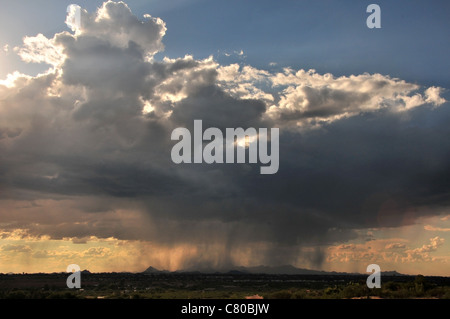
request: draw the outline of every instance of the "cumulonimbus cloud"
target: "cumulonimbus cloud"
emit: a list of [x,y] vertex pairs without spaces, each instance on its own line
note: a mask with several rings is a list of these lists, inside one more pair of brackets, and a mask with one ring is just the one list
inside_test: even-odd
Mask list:
[[[8,201],[0,211],[0,224],[9,229],[25,229],[36,235],[47,235],[51,238],[96,236],[104,238],[139,239],[174,244],[183,242],[224,244],[226,252],[245,244],[270,243],[262,252],[275,258],[272,263],[290,262],[303,243],[328,244],[354,238],[357,227],[398,226],[411,221],[404,216],[436,214],[433,205],[447,205],[449,200],[449,130],[446,119],[450,118],[448,107],[439,87],[424,87],[385,75],[369,74],[336,77],[331,74],[320,74],[314,71],[285,69],[274,73],[236,64],[222,66],[212,58],[198,60],[189,55],[175,59],[156,60],[153,55],[162,50],[166,24],[160,19],[146,16],[140,21],[123,2],[108,1],[94,13],[82,12],[82,27],[75,32],[62,32],[48,38],[41,34],[25,38],[24,45],[16,50],[25,62],[49,63],[49,70],[35,77],[16,72],[0,84],[0,189]],[[175,165],[170,161],[171,133],[175,127],[192,127],[194,119],[202,119],[205,127],[280,127],[280,172],[270,177],[259,176],[259,167],[247,164],[230,166],[198,165]],[[146,215],[145,222],[139,223],[119,213],[128,210]],[[23,201],[43,204],[42,208],[17,205]]]

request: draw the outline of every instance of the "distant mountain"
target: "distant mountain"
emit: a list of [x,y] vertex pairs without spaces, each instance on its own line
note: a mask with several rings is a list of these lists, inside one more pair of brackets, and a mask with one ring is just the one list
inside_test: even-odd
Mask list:
[[323,275],[328,273],[323,271],[313,270],[307,269],[297,268],[291,265],[273,266],[264,266],[260,266],[252,267],[241,267],[237,268],[237,270],[248,273],[255,274],[276,274],[297,275]]
[[[337,272],[333,271],[329,272],[325,271],[298,268],[291,265],[271,266],[267,266],[259,265],[261,266],[245,267],[241,266],[218,270],[210,269],[201,269],[179,270],[171,273],[180,274],[229,274],[233,275],[248,274],[258,274],[281,275],[368,275],[368,274]],[[144,273],[158,274],[159,273],[169,273],[171,272],[165,270],[161,271],[151,266],[145,270]],[[395,271],[386,271],[382,272],[382,276],[405,276],[407,275],[401,274],[394,270]]]
[[159,270],[151,266],[149,267],[145,270],[144,269],[143,273],[150,273],[154,274],[159,273],[169,273],[169,271],[165,270]]

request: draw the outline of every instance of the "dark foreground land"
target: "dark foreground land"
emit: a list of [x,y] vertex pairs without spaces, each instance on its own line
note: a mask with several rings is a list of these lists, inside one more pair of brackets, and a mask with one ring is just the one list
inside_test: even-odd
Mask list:
[[450,277],[398,276],[382,276],[382,287],[378,289],[369,289],[366,285],[367,276],[361,275],[295,275],[219,274],[178,274],[174,273],[162,274],[132,273],[81,273],[81,289],[69,289],[65,286],[68,274],[62,273],[52,274],[0,274],[0,299],[68,299],[72,298],[83,299],[188,299],[241,299],[251,297],[269,299],[325,299],[356,298],[436,298],[450,299]]

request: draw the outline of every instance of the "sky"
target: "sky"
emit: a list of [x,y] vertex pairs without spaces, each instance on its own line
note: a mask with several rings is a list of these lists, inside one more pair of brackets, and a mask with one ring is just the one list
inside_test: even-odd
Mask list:
[[[3,2],[0,20],[0,272],[61,272],[71,263],[92,271],[142,271],[150,266],[160,269],[219,270],[242,266],[290,264],[302,268],[365,273],[367,265],[377,263],[384,270],[396,270],[403,273],[450,276],[450,112],[449,1],[282,1],[130,0],[125,2],[32,0]],[[204,128],[279,128],[279,169],[276,174],[262,175],[258,164],[175,164],[171,158],[173,130],[181,126],[193,132],[194,120],[202,120]],[[366,7],[373,2],[381,7],[381,29],[368,29]],[[66,9],[71,2],[81,6],[81,27],[73,24],[74,11],[67,16]]]

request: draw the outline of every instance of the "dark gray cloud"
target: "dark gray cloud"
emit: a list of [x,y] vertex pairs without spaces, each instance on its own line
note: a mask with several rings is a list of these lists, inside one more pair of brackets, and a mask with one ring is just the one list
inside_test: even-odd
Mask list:
[[[8,229],[23,228],[35,235],[48,235],[52,238],[97,236],[147,240],[170,244],[184,243],[225,245],[222,264],[230,263],[232,248],[259,242],[269,243],[270,248],[261,252],[267,263],[290,263],[301,253],[316,267],[324,260],[321,246],[356,238],[356,229],[374,227],[396,227],[413,221],[420,216],[436,214],[449,204],[450,177],[449,106],[441,96],[442,88],[425,88],[380,74],[336,78],[329,74],[289,70],[276,74],[250,67],[220,66],[212,59],[196,60],[192,57],[154,61],[152,55],[163,48],[164,22],[149,17],[142,24],[123,3],[108,2],[95,14],[83,13],[85,23],[81,31],[75,34],[64,32],[49,39],[42,36],[29,38],[20,54],[29,61],[50,63],[52,67],[47,74],[32,77],[16,74],[14,80],[0,86],[0,191],[4,193],[5,209],[0,210],[1,223]],[[280,127],[280,169],[276,175],[259,175],[259,164],[193,164],[177,165],[171,162],[171,131],[177,127],[192,128],[194,119],[202,119],[204,127]],[[32,216],[8,201],[35,202],[40,200],[48,202]],[[149,220],[140,224],[116,212],[126,209],[144,213]],[[305,253],[300,248],[306,245],[318,245],[315,250]]]

